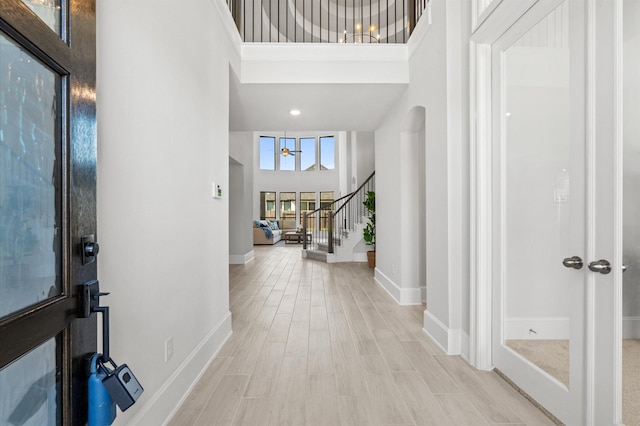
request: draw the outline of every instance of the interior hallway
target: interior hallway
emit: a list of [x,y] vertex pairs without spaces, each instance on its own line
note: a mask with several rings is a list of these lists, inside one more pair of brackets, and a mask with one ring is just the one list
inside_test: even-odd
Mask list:
[[246,265],[230,265],[230,300],[234,333],[208,368],[169,425],[181,425],[469,425],[507,424],[550,425],[554,423],[493,372],[476,371],[459,357],[445,355],[422,332],[424,306],[399,306],[373,279],[372,271],[362,263],[327,264],[301,258],[299,245],[255,246],[255,260]]

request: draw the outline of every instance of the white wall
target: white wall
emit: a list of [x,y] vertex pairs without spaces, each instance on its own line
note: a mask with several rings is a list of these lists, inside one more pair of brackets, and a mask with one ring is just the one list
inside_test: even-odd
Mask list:
[[253,259],[253,236],[251,224],[253,217],[253,175],[254,171],[253,154],[253,134],[249,132],[230,132],[229,137],[230,172],[229,179],[229,264],[243,264]]
[[411,76],[424,75],[424,78],[415,78],[416,85],[410,91],[422,95],[423,99],[414,101],[413,104],[424,105],[426,112],[426,149],[425,156],[426,178],[426,254],[427,258],[426,285],[427,310],[425,312],[425,328],[445,349],[455,351],[449,347],[450,323],[450,311],[452,300],[449,296],[450,288],[456,283],[450,282],[449,269],[451,260],[449,256],[452,242],[449,233],[450,226],[449,197],[455,195],[450,193],[449,169],[451,160],[448,156],[451,135],[447,131],[447,120],[453,118],[448,116],[447,69],[447,6],[448,2],[433,2],[431,12],[433,22],[426,37],[412,58]]
[[418,287],[420,291],[420,301],[424,301],[426,297],[426,272],[427,268],[426,241],[426,222],[424,218],[427,206],[426,199],[426,171],[424,165],[424,161],[426,153],[425,108],[421,107],[414,107],[408,114],[401,128],[399,150],[401,161],[400,177],[402,182],[401,189],[401,209],[398,209],[399,219],[399,238],[406,242],[405,248],[406,253],[401,260],[401,270],[404,283],[411,283],[410,287]]
[[[460,35],[461,55],[456,58],[460,60],[460,77],[458,82],[452,81],[451,84],[459,83],[461,103],[459,105],[460,110],[459,121],[451,123],[453,127],[458,129],[460,137],[459,149],[456,153],[459,160],[458,167],[457,195],[456,199],[458,207],[456,211],[459,216],[456,220],[457,239],[458,243],[457,250],[453,255],[461,260],[463,265],[469,265],[471,261],[470,255],[471,239],[471,219],[470,215],[471,207],[471,178],[470,137],[471,133],[470,122],[470,66],[469,42],[471,34],[472,22],[472,9],[471,2],[462,1],[461,5],[460,18]],[[459,275],[460,284],[459,288],[460,294],[458,307],[460,314],[460,327],[462,331],[462,344],[461,353],[468,355],[469,351],[468,345],[471,326],[471,304],[470,300],[471,270],[468,266],[456,270]]]
[[[410,55],[410,86],[375,133],[378,219],[376,278],[391,292],[411,300],[419,290],[419,271],[426,269],[427,310],[425,314],[425,329],[447,352],[467,355],[469,326],[469,302],[469,144],[468,121],[468,71],[462,67],[467,62],[470,7],[462,0],[433,0],[428,12],[419,23],[409,43]],[[426,211],[417,219],[426,223],[425,254],[423,259],[409,260],[411,251],[422,250],[413,246],[410,238],[397,238],[399,211],[404,205],[402,187],[412,174],[406,172],[403,163],[410,161],[406,153],[397,152],[398,142],[407,130],[403,126],[415,106],[424,108],[424,130],[413,131],[404,136],[416,140],[423,139],[424,155],[417,163],[425,177]],[[408,217],[404,220],[415,221],[415,218]]]
[[[243,65],[240,80],[244,84],[277,83],[291,84],[298,83],[310,83],[319,84],[324,83],[355,84],[403,84],[407,82],[408,74],[405,49],[401,45],[387,44],[370,44],[286,43],[247,43],[242,46]],[[353,111],[354,116],[359,111]]]
[[375,136],[375,132],[357,132],[357,140],[355,156],[355,162],[357,166],[352,176],[356,178],[356,187],[351,189],[353,190],[357,189],[371,174],[375,169],[375,145],[374,147]]
[[[98,237],[101,247],[98,272],[102,290],[112,293],[103,301],[111,307],[111,355],[118,363],[127,363],[145,388],[142,398],[125,413],[118,413],[117,424],[160,424],[165,421],[230,332],[230,316],[228,302],[228,197],[212,199],[211,182],[219,183],[225,192],[228,188],[229,166],[228,143],[228,104],[229,60],[238,61],[216,4],[209,0],[194,0],[177,12],[175,2],[165,0],[152,2],[141,0],[98,0],[97,5],[98,98]],[[174,343],[174,357],[165,363],[165,341],[171,337]]]
[[[349,137],[354,133],[343,131],[339,131],[336,136],[337,143],[335,149],[337,156],[336,164],[338,169],[339,192],[340,196],[348,194],[351,192],[350,187],[351,177],[353,172],[352,167],[353,164],[351,160],[353,138]],[[355,140],[357,142],[357,136]]]
[[[405,94],[390,111],[385,120],[375,132],[375,147],[376,157],[375,161],[376,179],[376,264],[375,273],[378,279],[387,290],[399,288],[401,283],[400,270],[395,266],[400,264],[402,244],[397,234],[398,224],[397,209],[400,204],[400,187],[401,183],[398,177],[400,167],[399,158],[396,151],[399,134],[396,123],[401,120],[399,110],[404,107]],[[395,299],[399,300],[399,294],[394,294]]]

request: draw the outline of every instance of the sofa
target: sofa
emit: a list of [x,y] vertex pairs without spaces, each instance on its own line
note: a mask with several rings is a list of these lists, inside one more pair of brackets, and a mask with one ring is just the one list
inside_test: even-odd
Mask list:
[[295,231],[297,227],[296,221],[292,219],[286,219],[282,220],[280,219],[275,221],[259,220],[253,221],[253,245],[273,245],[282,239],[285,233]]

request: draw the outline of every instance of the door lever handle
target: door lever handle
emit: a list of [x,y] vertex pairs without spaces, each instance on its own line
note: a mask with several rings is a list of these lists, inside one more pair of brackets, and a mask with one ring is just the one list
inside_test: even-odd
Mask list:
[[578,256],[572,256],[574,257],[569,257],[564,259],[562,263],[565,267],[569,268],[580,269],[583,267],[583,263],[582,259]]
[[604,274],[609,274],[611,271],[611,267],[610,263],[606,260],[602,259],[600,260],[589,263],[588,268],[593,272],[598,272]]

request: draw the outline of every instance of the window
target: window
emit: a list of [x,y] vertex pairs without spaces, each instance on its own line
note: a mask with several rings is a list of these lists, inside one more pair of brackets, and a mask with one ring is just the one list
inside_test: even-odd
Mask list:
[[323,137],[320,137],[320,170],[330,170],[335,169],[335,160],[334,137],[332,136],[327,136]]
[[335,170],[335,136],[309,137],[296,138],[294,137],[288,137],[260,136],[259,141],[259,154],[260,170],[283,171],[312,171]]
[[259,143],[260,165],[260,170],[275,170],[276,159],[275,143],[276,137],[261,136]]
[[328,230],[329,213],[332,209],[328,209],[334,200],[334,191],[328,192],[320,192],[320,205],[323,210],[321,210],[320,221],[320,226],[321,230]]
[[[280,154],[280,166],[279,170],[284,171],[295,171],[296,169],[295,153],[291,153],[285,156]],[[280,137],[280,153],[285,148],[291,151],[296,151],[296,139],[292,138]]]
[[280,219],[296,219],[296,213],[295,209],[296,201],[296,192],[280,192]]
[[[300,209],[299,207],[300,214],[300,221],[302,224],[303,220],[304,214],[313,212],[316,208],[316,192],[300,192]],[[310,219],[307,223],[307,229],[313,230],[315,229],[315,225],[314,221]]]
[[300,150],[302,151],[300,154],[300,169],[303,171],[316,171],[316,138],[300,138]]
[[276,203],[275,196],[275,192],[260,192],[260,218],[263,220],[276,220],[276,208],[275,210]]

